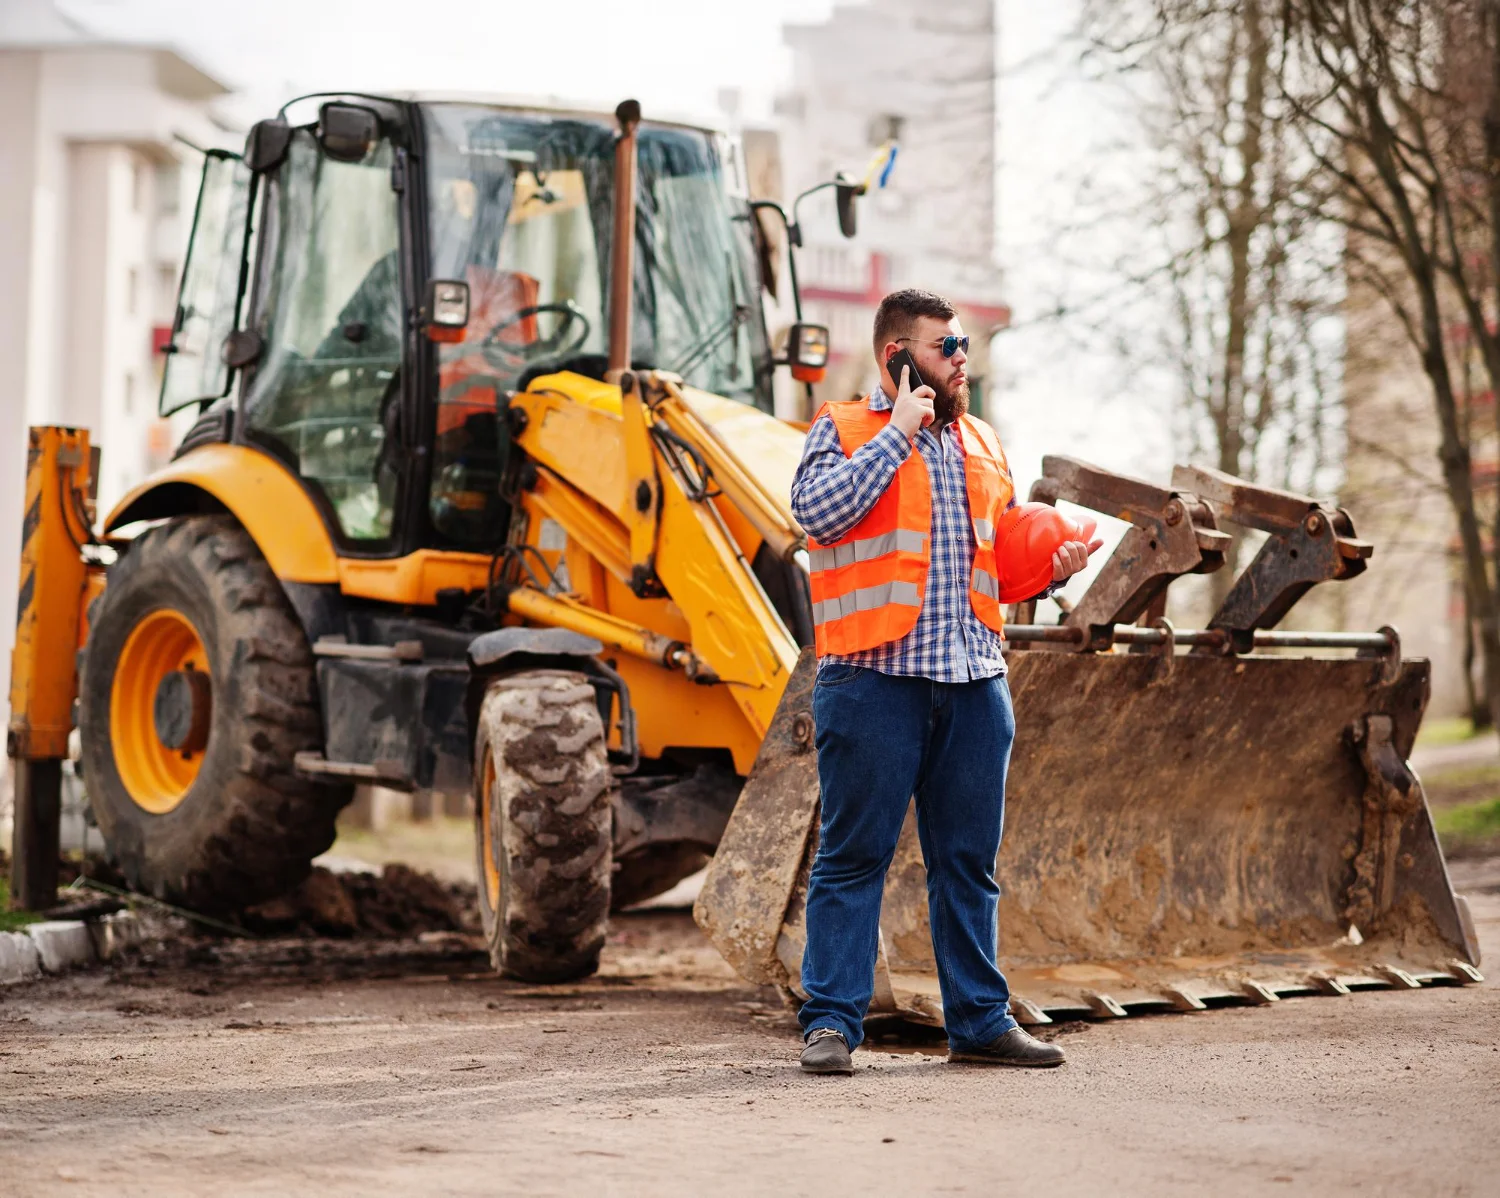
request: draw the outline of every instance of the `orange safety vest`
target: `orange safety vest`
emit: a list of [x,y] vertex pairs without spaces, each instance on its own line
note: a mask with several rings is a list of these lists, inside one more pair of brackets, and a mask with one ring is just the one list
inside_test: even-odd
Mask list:
[[[901,639],[915,628],[925,591],[930,561],[931,491],[926,463],[918,452],[912,452],[875,505],[845,537],[826,545],[809,537],[811,595],[818,655],[855,653]],[[995,527],[1015,494],[1007,463],[993,428],[967,413],[956,423],[965,455],[966,490],[976,545],[970,583],[970,600],[979,621],[999,633],[1004,628],[995,551]],[[866,401],[824,404],[817,415],[829,414],[835,424],[843,452],[849,457],[886,427],[891,411],[871,411]]]

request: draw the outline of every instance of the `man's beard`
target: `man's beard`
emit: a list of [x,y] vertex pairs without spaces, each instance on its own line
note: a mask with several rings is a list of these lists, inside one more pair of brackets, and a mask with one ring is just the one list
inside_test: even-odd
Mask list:
[[940,388],[933,388],[936,393],[933,403],[935,419],[938,423],[945,426],[966,414],[969,408],[970,394],[969,383],[965,381],[956,385],[949,383]]

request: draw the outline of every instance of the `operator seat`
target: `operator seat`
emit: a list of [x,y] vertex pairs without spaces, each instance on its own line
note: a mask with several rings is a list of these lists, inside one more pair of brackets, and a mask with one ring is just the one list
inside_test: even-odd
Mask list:
[[[442,347],[430,516],[436,529],[449,538],[475,545],[503,536],[508,521],[498,490],[505,453],[499,410],[503,392],[515,385],[485,355],[480,346],[497,325],[538,303],[539,281],[532,275],[471,264],[465,270],[470,292],[470,315],[462,344]],[[501,345],[521,347],[538,339],[537,318],[533,315],[516,320],[495,337]]]
[[[463,343],[442,351],[437,431],[440,436],[449,429],[464,425],[469,415],[480,409],[494,412],[500,386],[513,385],[513,380],[505,379],[478,348],[493,328],[518,312],[537,305],[539,297],[539,280],[528,274],[469,264],[465,271],[470,293],[470,313]],[[503,345],[519,347],[534,342],[538,338],[537,317],[530,314],[501,331],[496,339]]]

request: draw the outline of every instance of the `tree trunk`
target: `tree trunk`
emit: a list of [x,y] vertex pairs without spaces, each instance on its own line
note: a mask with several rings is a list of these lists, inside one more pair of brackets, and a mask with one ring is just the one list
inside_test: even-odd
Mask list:
[[1420,308],[1420,349],[1424,371],[1431,384],[1440,430],[1440,459],[1445,487],[1458,524],[1465,587],[1478,630],[1484,692],[1491,712],[1500,712],[1500,615],[1491,581],[1476,502],[1470,450],[1460,418],[1451,370],[1446,355],[1445,326],[1438,265],[1424,238],[1396,152],[1397,134],[1385,115],[1379,90],[1371,86],[1360,90],[1361,111],[1369,135],[1368,152],[1370,163],[1392,203],[1392,212],[1400,232],[1399,246]]
[[1465,596],[1465,606],[1463,667],[1466,707],[1471,724],[1477,730],[1490,727],[1493,721],[1488,704],[1481,697],[1474,680],[1474,669],[1476,658],[1476,646],[1474,632],[1474,620],[1467,596]]
[[[1227,213],[1228,228],[1225,240],[1230,267],[1220,415],[1217,425],[1219,470],[1240,478],[1246,475],[1246,347],[1254,314],[1250,294],[1252,275],[1252,240],[1263,219],[1257,188],[1264,151],[1265,112],[1269,65],[1269,48],[1260,0],[1247,0],[1242,11],[1246,69],[1244,115],[1241,137],[1236,148],[1243,170],[1232,190],[1232,205]],[[1210,576],[1209,589],[1214,612],[1218,609],[1233,583],[1241,560],[1241,530],[1236,530],[1223,567]],[[1239,45],[1240,39],[1232,39],[1231,46]]]

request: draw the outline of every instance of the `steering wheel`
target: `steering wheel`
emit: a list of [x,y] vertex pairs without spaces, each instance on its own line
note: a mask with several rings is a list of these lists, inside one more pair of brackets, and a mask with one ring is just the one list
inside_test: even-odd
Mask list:
[[[499,369],[512,369],[545,359],[571,356],[588,338],[591,331],[590,321],[580,306],[570,298],[562,301],[525,307],[504,318],[491,328],[478,347],[488,361]],[[562,317],[555,332],[549,337],[521,345],[499,341],[499,334],[522,321],[550,311]]]

